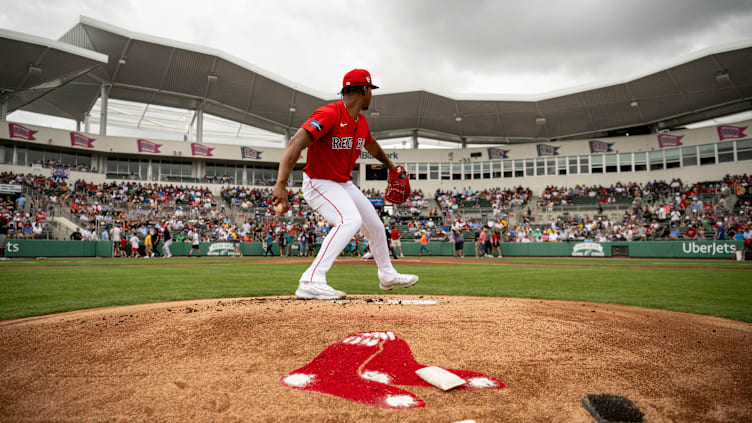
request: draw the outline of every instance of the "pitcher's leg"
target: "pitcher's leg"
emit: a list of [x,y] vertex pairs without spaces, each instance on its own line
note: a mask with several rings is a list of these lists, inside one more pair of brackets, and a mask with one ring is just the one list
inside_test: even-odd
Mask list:
[[317,179],[310,179],[306,177],[304,181],[304,196],[309,205],[326,219],[332,227],[322,243],[321,247],[312,264],[303,274],[301,281],[317,283],[326,283],[326,274],[338,256],[362,225],[362,220],[359,212],[352,200],[341,184],[333,181]]
[[381,220],[372,204],[359,188],[350,183],[346,185],[346,189],[353,201],[359,212],[363,222],[361,230],[368,241],[371,252],[378,267],[378,275],[381,280],[389,280],[397,276],[398,272],[394,269],[389,256],[389,242],[386,238],[383,222]]

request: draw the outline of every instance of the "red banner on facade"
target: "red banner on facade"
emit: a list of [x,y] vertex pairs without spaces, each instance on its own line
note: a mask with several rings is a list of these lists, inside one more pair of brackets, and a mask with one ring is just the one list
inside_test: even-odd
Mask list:
[[9,134],[10,138],[17,138],[25,140],[36,140],[34,136],[38,131],[31,130],[19,124],[9,123]]
[[670,147],[674,147],[684,145],[680,140],[685,136],[679,136],[663,134],[659,134],[658,137],[659,148]]
[[192,155],[197,156],[212,157],[212,156],[211,152],[216,148],[211,148],[206,146],[202,144],[194,143],[192,143],[191,146]]
[[722,125],[717,127],[718,136],[720,141],[727,139],[733,139],[744,138],[747,136],[743,131],[748,127],[739,127],[727,125]]
[[76,132],[70,132],[71,144],[73,146],[77,146],[89,148],[93,148],[93,143],[95,140],[94,138],[90,138],[86,136]]
[[147,140],[143,139],[137,139],[138,149],[139,152],[154,153],[160,153],[159,149],[163,144],[157,144]]

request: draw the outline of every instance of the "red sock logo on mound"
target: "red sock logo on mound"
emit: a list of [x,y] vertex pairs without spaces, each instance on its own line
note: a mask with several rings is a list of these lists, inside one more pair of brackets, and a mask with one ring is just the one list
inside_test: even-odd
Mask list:
[[[426,367],[415,360],[407,343],[403,340],[396,337],[392,331],[384,332],[363,332],[350,335],[338,342],[329,346],[307,365],[291,372],[281,379],[282,384],[296,389],[316,391],[381,408],[416,408],[425,407],[425,402],[414,394],[390,385],[421,386],[431,386],[415,374],[416,370]],[[466,380],[466,384],[455,389],[461,390],[498,389],[505,387],[503,383],[484,374],[468,371],[447,369],[451,372]]]

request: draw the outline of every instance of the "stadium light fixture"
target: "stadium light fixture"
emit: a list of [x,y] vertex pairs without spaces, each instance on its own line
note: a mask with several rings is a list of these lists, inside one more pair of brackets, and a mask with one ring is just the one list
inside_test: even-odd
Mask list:
[[455,119],[456,122],[460,122],[462,121],[462,117],[460,116],[456,116]]
[[545,125],[546,123],[546,118],[543,116],[538,116],[536,119],[536,124],[539,125]]
[[375,110],[370,113],[370,115],[371,117],[376,118],[380,116],[380,112],[376,110]]
[[296,107],[297,106],[293,105],[289,107],[289,112],[294,113],[296,112]]
[[634,108],[638,106],[638,102],[635,100],[634,100],[629,104],[631,105],[629,106]]
[[125,57],[123,57],[119,59],[118,63],[121,65],[125,65],[127,62]]
[[28,71],[30,74],[34,74],[38,75],[42,73],[42,67],[39,65],[31,64],[30,63],[28,67]]
[[719,71],[716,75],[716,80],[718,83],[725,82],[730,82],[730,78],[728,70],[722,70],[724,71]]
[[208,74],[208,79],[209,83],[216,83],[218,80],[218,75],[217,77],[216,73],[213,73],[209,75]]

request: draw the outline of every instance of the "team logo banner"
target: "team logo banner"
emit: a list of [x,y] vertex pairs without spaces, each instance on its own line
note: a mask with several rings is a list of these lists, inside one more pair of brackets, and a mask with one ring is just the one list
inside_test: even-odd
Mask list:
[[558,149],[561,147],[556,147],[543,144],[537,144],[537,149],[538,155],[539,157],[546,156],[555,156],[559,155]]
[[748,127],[739,127],[726,125],[722,125],[717,127],[718,136],[720,141],[727,139],[732,139],[743,138],[747,136],[743,131]]
[[50,168],[52,178],[61,179],[68,179],[70,175],[70,170],[68,167],[58,166],[54,166]]
[[157,144],[153,142],[143,139],[138,139],[137,142],[139,152],[154,153],[161,153],[159,149],[163,144]]
[[670,147],[680,146],[684,144],[680,140],[685,136],[679,136],[663,134],[659,134],[658,137],[659,148]]
[[211,148],[201,144],[196,143],[192,143],[191,146],[192,155],[194,156],[213,157],[212,153],[211,152],[216,148]]
[[258,160],[262,158],[261,157],[262,151],[258,151],[249,147],[241,147],[241,154],[243,159],[254,159]]
[[615,143],[607,143],[602,141],[596,140],[589,141],[590,153],[601,153],[614,152],[611,148]]
[[94,138],[90,138],[76,132],[70,132],[71,146],[78,146],[88,148],[93,148],[93,143],[95,140]]
[[506,159],[508,158],[508,154],[510,150],[504,150],[496,148],[488,148],[488,156],[490,160],[497,159]]
[[16,124],[12,123],[9,123],[9,134],[10,138],[17,138],[25,140],[36,140],[34,136],[38,131],[31,130],[21,125]]

